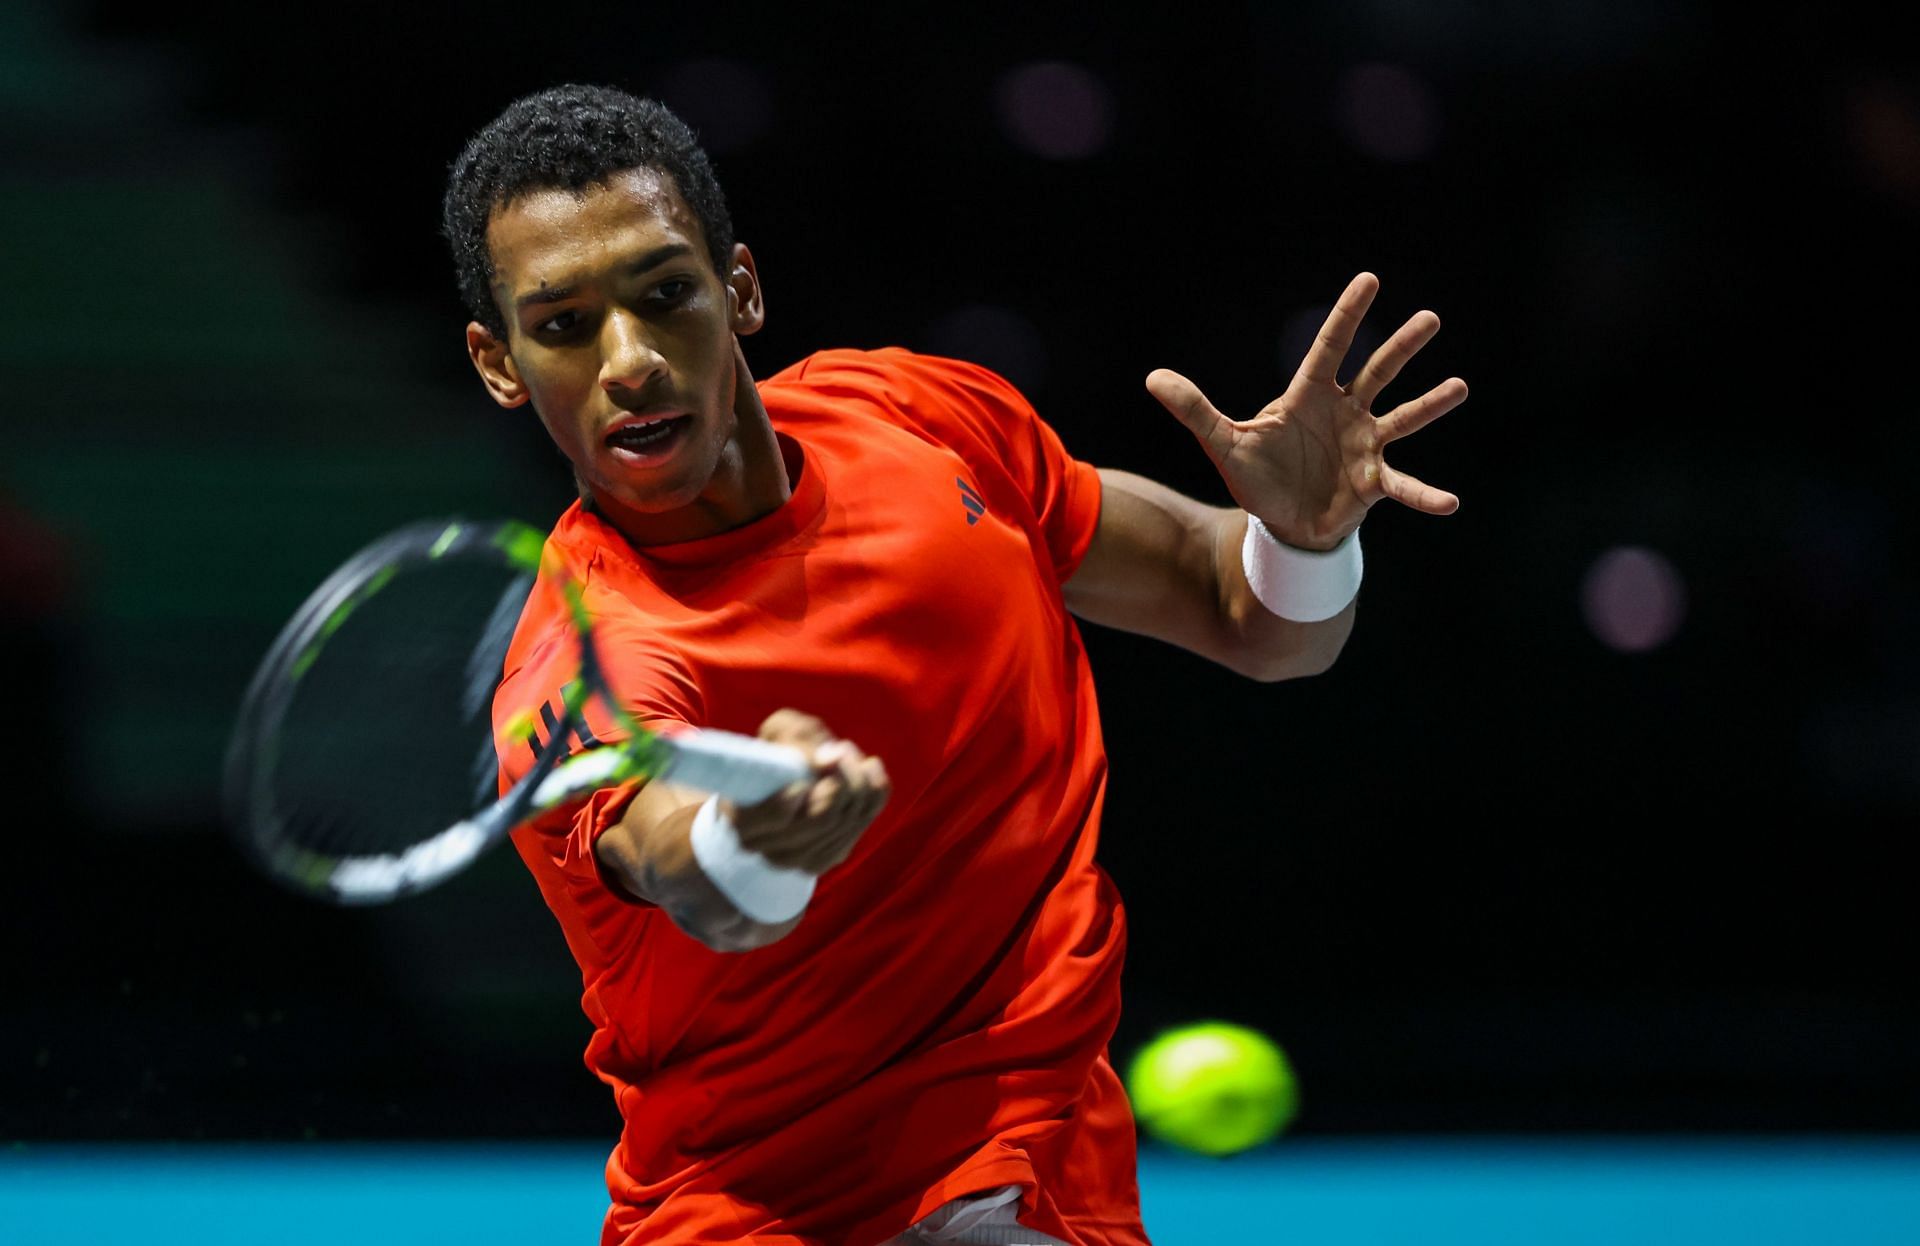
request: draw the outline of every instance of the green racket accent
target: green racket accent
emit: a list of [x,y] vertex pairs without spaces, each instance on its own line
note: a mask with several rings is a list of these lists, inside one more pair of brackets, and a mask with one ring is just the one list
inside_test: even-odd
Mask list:
[[[580,636],[583,677],[570,683],[562,692],[568,709],[579,714],[587,697],[586,680],[605,684],[594,638],[591,612],[587,608],[580,585],[569,577],[561,580],[562,591],[572,620]],[[609,695],[600,698],[621,728],[636,742],[650,739],[652,734],[640,726],[617,697]],[[632,744],[624,746],[630,751],[645,749],[645,745]],[[655,749],[662,759],[670,755],[666,749]]]
[[569,580],[563,583],[563,590],[573,623],[584,632],[591,630],[591,616],[585,605],[583,595],[578,585]]
[[309,669],[326,643],[351,615],[360,606],[390,582],[399,569],[394,566],[388,566],[381,569],[351,596],[335,607],[323,624],[317,637],[305,647],[293,664],[292,676],[296,681]]
[[286,872],[287,878],[315,891],[325,888],[338,864],[336,859],[322,856],[296,846],[289,846],[279,854],[277,866]]
[[[673,758],[670,749],[656,736],[649,734],[636,734],[632,739],[637,742],[622,751],[634,760],[631,770],[623,770],[622,777],[655,776],[665,769]],[[625,717],[628,724],[634,723],[630,717]],[[635,723],[632,729],[641,731]],[[625,710],[618,710],[624,716]]]
[[502,524],[492,541],[507,557],[509,561],[525,570],[538,570],[542,561],[546,538],[540,531],[528,525],[510,522]]
[[429,548],[428,553],[429,558],[438,559],[453,545],[463,530],[463,525],[456,523],[451,523],[445,530],[434,544]]

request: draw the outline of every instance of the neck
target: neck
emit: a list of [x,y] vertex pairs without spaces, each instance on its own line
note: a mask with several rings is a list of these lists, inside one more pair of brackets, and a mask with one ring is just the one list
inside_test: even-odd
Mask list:
[[588,499],[591,508],[635,546],[671,544],[712,536],[746,525],[782,507],[792,494],[788,471],[778,441],[752,378],[742,366],[738,371],[733,405],[734,429],[720,450],[712,476],[690,503],[664,512],[640,511],[598,492]]

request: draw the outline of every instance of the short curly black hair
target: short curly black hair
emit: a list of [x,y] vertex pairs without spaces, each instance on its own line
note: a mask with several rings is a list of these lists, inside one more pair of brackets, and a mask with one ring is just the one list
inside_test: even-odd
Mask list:
[[461,295],[472,316],[499,338],[506,337],[506,323],[492,296],[493,262],[485,234],[492,215],[521,195],[541,189],[584,190],[630,168],[648,168],[670,175],[702,228],[711,261],[723,278],[729,269],[734,233],[723,193],[709,159],[690,127],[662,104],[612,87],[566,84],[519,98],[470,140],[452,166],[442,208],[442,231],[451,248]]

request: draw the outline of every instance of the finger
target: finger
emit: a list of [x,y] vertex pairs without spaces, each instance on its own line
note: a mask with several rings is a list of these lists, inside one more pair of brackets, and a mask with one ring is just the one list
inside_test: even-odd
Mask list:
[[781,829],[776,839],[759,849],[772,862],[783,867],[809,869],[816,873],[837,861],[841,857],[844,797],[817,813],[811,807],[789,825]]
[[[822,869],[838,864],[850,856],[862,835],[884,801],[884,772],[875,759],[863,759],[850,775],[835,805],[808,828],[813,855],[819,862]],[[872,788],[877,782],[883,789],[876,793]]]
[[1377,420],[1376,431],[1382,445],[1410,435],[1463,403],[1469,395],[1465,381],[1456,377],[1448,380],[1418,398],[1402,404]]
[[1411,508],[1428,514],[1445,515],[1454,513],[1459,507],[1459,499],[1456,495],[1433,487],[1383,464],[1380,481],[1384,495]]
[[1378,278],[1364,271],[1350,282],[1321,328],[1297,374],[1315,384],[1337,384],[1337,371],[1350,348],[1356,333],[1379,288]]
[[879,757],[870,757],[864,762],[863,777],[867,791],[883,802],[891,792],[891,780],[882,761]]
[[816,717],[790,708],[783,708],[775,711],[764,720],[758,732],[759,738],[793,746],[810,753],[816,748],[829,742],[835,738],[824,722]]
[[780,826],[792,821],[803,809],[814,782],[814,778],[802,778],[791,781],[758,801],[750,803],[738,802],[722,797],[720,806],[730,819],[742,826],[749,820],[756,826]]
[[850,771],[851,766],[863,755],[851,741],[835,738],[814,747],[811,754],[811,761],[818,775],[839,774],[844,779]]
[[857,823],[866,803],[875,772],[875,759],[867,758],[855,748],[840,763],[834,777],[840,781],[833,807],[823,813],[822,817],[849,823]]
[[830,865],[836,865],[847,859],[855,849],[867,823],[859,816],[864,797],[848,794],[827,819],[823,820],[816,831],[819,855]]
[[738,806],[724,799],[720,806],[720,813],[734,825],[744,847],[767,854],[771,860],[779,861],[775,854],[780,853],[783,845],[788,845],[811,789],[808,784],[790,784],[786,789],[754,805]]
[[1423,311],[1416,314],[1370,357],[1349,388],[1349,393],[1369,409],[1381,391],[1394,380],[1407,362],[1435,336],[1441,327],[1439,317],[1430,311]]
[[1196,385],[1184,376],[1168,369],[1157,369],[1146,378],[1146,389],[1195,435],[1211,458],[1218,462],[1232,445],[1235,433],[1233,422],[1216,409]]
[[843,775],[836,769],[816,781],[809,790],[803,816],[813,820],[823,820],[828,818],[844,800],[847,784]]
[[883,766],[878,758],[869,758],[863,765],[860,778],[860,798],[857,813],[862,828],[879,815],[890,794],[890,783]]

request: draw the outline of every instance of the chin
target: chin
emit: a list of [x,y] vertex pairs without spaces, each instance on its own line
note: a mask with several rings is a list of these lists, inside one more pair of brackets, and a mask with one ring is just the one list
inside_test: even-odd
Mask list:
[[624,509],[648,515],[666,514],[689,507],[698,501],[712,472],[687,471],[687,465],[675,464],[677,471],[657,474],[654,478],[642,481],[629,477],[610,479],[602,478],[594,482],[596,496]]
[[667,514],[688,507],[699,497],[699,488],[641,490],[626,486],[622,487],[598,487],[595,491],[596,498],[623,510],[650,515]]

